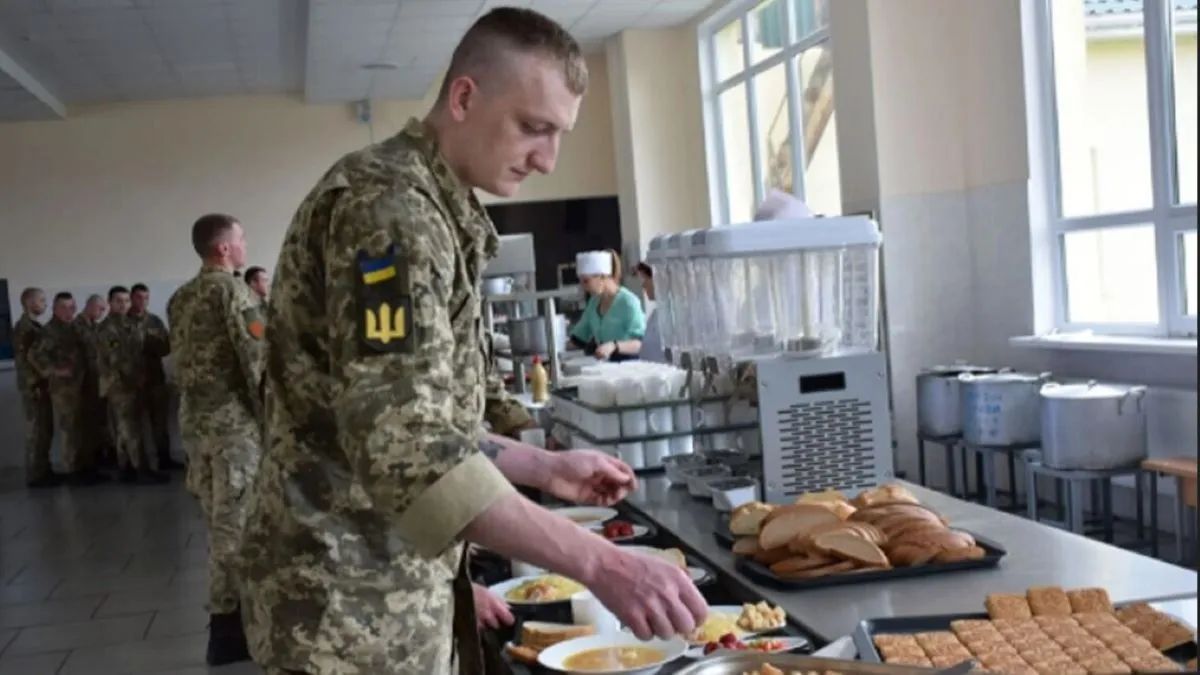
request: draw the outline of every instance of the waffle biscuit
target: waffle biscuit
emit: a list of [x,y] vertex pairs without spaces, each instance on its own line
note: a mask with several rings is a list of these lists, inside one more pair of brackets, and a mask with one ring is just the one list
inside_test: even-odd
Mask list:
[[1026,598],[1021,595],[995,593],[987,596],[985,602],[985,606],[989,615],[993,619],[1027,619],[1034,616]]
[[940,644],[935,644],[924,646],[924,650],[927,656],[931,658],[938,656],[945,656],[958,655],[964,658],[970,657],[971,653],[969,650],[959,643],[944,643]]
[[876,646],[903,644],[910,644],[914,646],[918,645],[915,636],[911,634],[880,634],[874,636],[873,640]]
[[923,647],[938,644],[959,644],[958,638],[951,632],[947,631],[934,631],[930,632],[923,632],[915,634],[916,641]]
[[1111,614],[1114,610],[1110,599],[1106,590],[1102,588],[1084,588],[1071,590],[1066,592],[1073,614],[1094,612]]
[[896,645],[879,646],[880,655],[889,663],[892,659],[906,657],[920,657],[925,656],[924,650],[920,647],[916,645]]
[[1061,587],[1050,586],[1048,587],[1032,587],[1027,590],[1026,597],[1033,615],[1071,616],[1072,608],[1066,593]]
[[945,668],[950,667],[971,659],[969,654],[965,656],[953,655],[935,655],[931,657],[931,661],[934,667],[941,668]]
[[885,662],[889,664],[914,666],[925,667],[932,667],[932,661],[928,658],[922,655],[923,656],[907,656],[890,659],[886,659]]

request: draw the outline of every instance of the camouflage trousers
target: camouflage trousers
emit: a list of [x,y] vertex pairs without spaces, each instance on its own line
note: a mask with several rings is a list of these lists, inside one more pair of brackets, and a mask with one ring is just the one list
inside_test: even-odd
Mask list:
[[57,428],[60,433],[60,447],[66,471],[72,473],[92,468],[92,462],[87,455],[83,433],[82,387],[79,382],[54,382],[50,388],[53,411],[57,419]]
[[51,472],[50,455],[54,424],[52,402],[49,393],[44,390],[23,392],[22,405],[25,419],[26,481],[30,482],[46,477]]
[[207,524],[209,551],[209,612],[215,614],[223,614],[239,610],[241,586],[238,580],[238,559],[245,522],[247,501],[261,452],[256,438],[251,437],[203,438],[185,437],[184,443],[188,458],[186,486],[199,500]]
[[121,469],[131,468],[137,470],[157,468],[157,457],[146,458],[143,433],[143,421],[145,414],[145,401],[141,392],[122,388],[112,387],[107,394],[118,463]]
[[170,395],[166,385],[151,385],[147,391],[147,407],[154,444],[155,454],[160,461],[170,458],[169,408],[170,402]]
[[100,396],[95,380],[90,376],[84,382],[81,400],[81,409],[80,420],[83,451],[94,466],[100,462],[102,456],[107,452],[110,441],[109,419],[107,402]]

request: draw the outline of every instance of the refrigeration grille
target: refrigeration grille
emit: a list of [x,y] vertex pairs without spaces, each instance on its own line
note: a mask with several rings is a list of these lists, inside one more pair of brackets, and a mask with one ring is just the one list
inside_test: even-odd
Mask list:
[[834,487],[844,490],[871,487],[876,483],[876,462],[870,401],[847,398],[813,403],[798,403],[778,411],[778,424],[780,439],[781,482],[786,493],[792,495]]

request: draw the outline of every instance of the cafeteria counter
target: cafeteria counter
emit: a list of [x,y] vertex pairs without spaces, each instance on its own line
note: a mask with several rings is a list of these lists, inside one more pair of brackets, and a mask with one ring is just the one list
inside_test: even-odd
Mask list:
[[822,644],[852,633],[859,621],[869,618],[981,612],[985,595],[994,592],[1022,593],[1031,586],[1055,585],[1070,588],[1097,586],[1106,588],[1113,602],[1194,598],[1197,594],[1197,572],[989,508],[957,499],[913,484],[903,483],[921,502],[947,517],[953,527],[963,529],[1000,544],[1008,551],[997,567],[901,579],[791,591],[760,584],[737,569],[733,554],[716,540],[713,532],[728,519],[705,500],[694,499],[681,487],[672,488],[664,475],[646,476],[622,506],[654,524],[665,538],[671,539],[716,572],[723,582],[737,586],[785,609],[791,619]]

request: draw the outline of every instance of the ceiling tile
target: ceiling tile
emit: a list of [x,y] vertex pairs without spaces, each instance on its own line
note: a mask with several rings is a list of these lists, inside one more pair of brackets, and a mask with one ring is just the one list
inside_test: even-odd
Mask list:
[[407,0],[401,3],[399,17],[461,16],[474,17],[479,11],[483,3],[482,0]]

